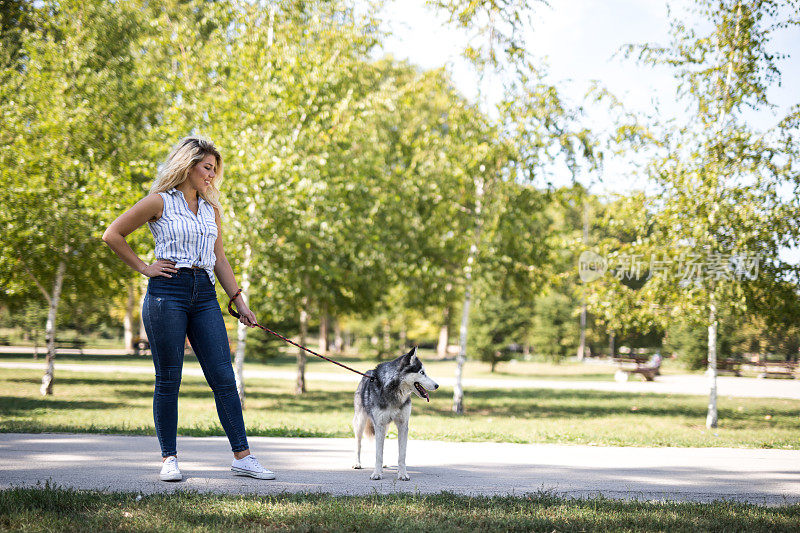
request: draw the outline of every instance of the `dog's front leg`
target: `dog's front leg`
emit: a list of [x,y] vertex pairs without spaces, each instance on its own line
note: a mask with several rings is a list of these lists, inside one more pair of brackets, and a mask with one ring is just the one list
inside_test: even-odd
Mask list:
[[360,458],[362,438],[367,423],[366,416],[357,412],[353,420],[354,435],[356,440],[356,447],[355,462],[353,466],[354,469],[362,469]]
[[387,431],[387,423],[376,423],[374,428],[375,432],[375,443],[376,457],[374,470],[370,477],[373,480],[379,480],[382,478],[383,462],[383,456],[384,444]]
[[408,481],[410,478],[406,470],[406,453],[409,427],[408,418],[397,420],[398,434],[398,447],[399,451],[398,464],[398,470],[397,479],[399,480]]

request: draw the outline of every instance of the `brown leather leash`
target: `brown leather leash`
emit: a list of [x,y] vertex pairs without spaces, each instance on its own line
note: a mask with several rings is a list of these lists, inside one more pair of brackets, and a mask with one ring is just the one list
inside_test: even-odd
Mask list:
[[[255,326],[273,335],[294,346],[312,354],[320,358],[370,379],[370,381],[374,381],[375,377],[368,375],[336,361],[328,358],[317,353],[299,344],[298,344],[262,325],[255,323]],[[229,300],[228,307],[228,312],[238,320],[241,316],[238,312],[233,310],[232,306],[233,302],[239,295],[242,291],[241,287],[234,296]]]

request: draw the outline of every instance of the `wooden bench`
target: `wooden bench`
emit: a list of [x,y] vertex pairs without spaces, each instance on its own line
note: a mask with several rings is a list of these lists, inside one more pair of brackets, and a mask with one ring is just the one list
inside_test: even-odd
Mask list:
[[646,363],[652,358],[651,354],[630,353],[630,354],[619,355],[614,359],[620,359],[628,361],[634,361],[639,364]]
[[761,378],[780,377],[784,378],[795,379],[795,371],[799,363],[791,361],[760,361],[757,366],[761,368],[761,373],[757,376]]
[[615,381],[626,381],[631,374],[640,374],[647,381],[654,381],[655,377],[660,374],[661,357],[658,357],[655,361],[651,358],[645,358],[638,356],[634,357],[615,357],[614,360],[618,367],[615,377]]
[[86,341],[78,339],[70,340],[71,341],[57,340],[55,342],[55,347],[65,349],[75,349],[79,350],[80,354],[83,355],[83,349],[86,345]]
[[743,362],[741,359],[729,358],[723,359],[717,359],[717,372],[733,373],[736,377],[741,377],[741,366]]
[[150,345],[149,341],[146,339],[137,337],[132,340],[132,344],[134,355],[149,355]]

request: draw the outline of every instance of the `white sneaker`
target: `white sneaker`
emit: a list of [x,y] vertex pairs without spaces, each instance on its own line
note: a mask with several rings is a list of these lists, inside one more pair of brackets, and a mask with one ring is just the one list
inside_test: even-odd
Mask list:
[[247,476],[259,479],[271,480],[275,478],[275,474],[271,471],[263,467],[252,454],[240,459],[234,459],[232,463],[231,470],[234,474],[234,475]]
[[165,460],[164,460],[160,474],[160,479],[163,481],[178,481],[182,480],[182,475],[178,467],[177,458],[174,456],[170,456]]

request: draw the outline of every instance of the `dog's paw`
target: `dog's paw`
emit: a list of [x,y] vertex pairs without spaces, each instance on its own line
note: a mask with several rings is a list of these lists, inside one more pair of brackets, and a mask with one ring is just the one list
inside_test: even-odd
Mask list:
[[382,473],[373,472],[370,477],[371,480],[380,480],[382,477]]
[[353,469],[362,469],[362,465],[359,463],[357,463],[352,466]]
[[397,480],[404,481],[409,481],[410,479],[409,475],[406,473],[398,473],[397,478]]

